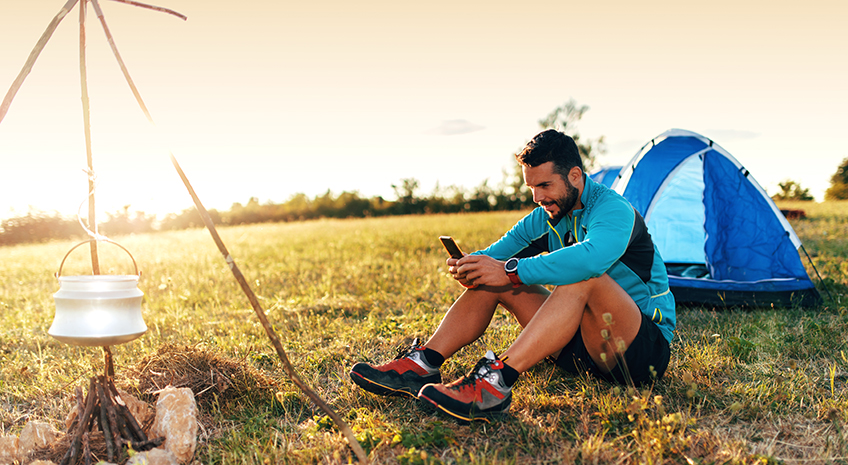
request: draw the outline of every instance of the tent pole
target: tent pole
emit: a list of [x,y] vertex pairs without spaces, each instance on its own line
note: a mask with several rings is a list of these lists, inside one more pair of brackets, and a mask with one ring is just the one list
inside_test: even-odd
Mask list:
[[811,257],[801,243],[801,248],[804,252],[814,270],[815,271],[820,283],[824,289],[831,301],[835,302],[827,287],[824,283],[822,278],[817,269]]

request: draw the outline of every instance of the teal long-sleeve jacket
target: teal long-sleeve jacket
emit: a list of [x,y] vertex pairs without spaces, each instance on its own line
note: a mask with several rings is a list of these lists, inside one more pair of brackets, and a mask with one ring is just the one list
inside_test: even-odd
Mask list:
[[524,284],[566,285],[607,274],[628,293],[643,313],[656,323],[666,339],[671,343],[676,325],[675,301],[670,291],[665,265],[648,232],[644,220],[624,197],[584,175],[585,186],[581,198],[582,208],[563,218],[556,224],[552,223],[543,207],[536,208],[522,219],[500,239],[485,249],[475,252],[500,260],[518,256],[518,276]]

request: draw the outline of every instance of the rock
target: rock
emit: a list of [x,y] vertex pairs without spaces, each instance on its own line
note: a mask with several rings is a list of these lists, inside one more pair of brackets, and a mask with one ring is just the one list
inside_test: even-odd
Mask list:
[[168,450],[157,448],[149,451],[138,453],[128,460],[127,465],[179,465],[176,456]]
[[17,436],[0,436],[0,465],[11,465],[18,461],[18,447],[19,441]]
[[[124,390],[118,389],[118,397],[119,401],[126,405],[130,412],[142,428],[155,416],[155,411],[149,404],[128,393]],[[68,413],[64,421],[65,427],[65,431],[69,431],[78,414],[76,406],[74,406]],[[96,424],[94,430],[97,430]]]
[[120,400],[122,400],[138,423],[142,427],[150,420],[154,417],[155,413],[154,409],[147,403],[138,399],[138,398],[120,389],[118,389]]
[[57,465],[53,462],[48,460],[36,460],[34,461],[29,463],[29,465]]
[[189,463],[195,451],[198,428],[196,403],[193,392],[188,388],[174,388],[169,386],[161,391],[156,406],[156,415],[150,437],[166,437],[163,447],[173,453],[179,463]]
[[19,457],[23,458],[27,456],[36,449],[47,446],[55,441],[60,433],[49,423],[37,421],[30,421],[24,427],[19,437],[18,452]]
[[65,431],[70,431],[70,429],[73,423],[76,419],[78,414],[76,407],[73,407],[68,413],[64,421],[65,429]]

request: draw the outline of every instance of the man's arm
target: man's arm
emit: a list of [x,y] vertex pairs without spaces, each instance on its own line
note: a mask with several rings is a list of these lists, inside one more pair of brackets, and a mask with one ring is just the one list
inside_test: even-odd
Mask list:
[[[547,215],[543,208],[536,208],[518,222],[498,240],[485,249],[473,253],[472,255],[484,255],[492,257],[498,260],[505,260],[514,256],[528,256],[542,251],[541,247],[534,253],[526,253],[529,248],[536,248],[535,243],[545,236],[547,232]],[[544,248],[547,248],[545,243]]]
[[472,288],[479,285],[496,286],[508,285],[512,283],[507,276],[504,270],[504,260],[520,254],[537,240],[546,233],[545,228],[539,228],[539,224],[546,225],[546,214],[543,209],[537,208],[521,219],[497,241],[485,249],[477,251],[458,260],[452,259],[447,260],[449,271],[457,281],[467,288]]
[[586,235],[576,244],[562,248],[545,255],[523,259],[519,262],[518,273],[522,282],[536,284],[566,285],[602,275],[623,255],[627,248],[633,228],[635,217],[634,209],[622,198],[610,200],[595,206],[591,217],[586,224]]

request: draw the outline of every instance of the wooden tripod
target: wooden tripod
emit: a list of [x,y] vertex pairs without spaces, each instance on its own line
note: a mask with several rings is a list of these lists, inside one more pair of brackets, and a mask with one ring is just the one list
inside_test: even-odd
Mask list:
[[[262,324],[278,355],[289,378],[303,392],[336,423],[361,463],[368,463],[368,458],[351,429],[337,413],[300,379],[290,363],[281,343],[252,290],[218,235],[213,223],[191,186],[173,154],[170,155],[172,163],[183,181],[214,240]],[[90,2],[96,12],[111,48],[138,104],[150,123],[155,124],[118,51],[99,4],[98,0],[82,0],[80,11],[80,67],[85,135],[89,180],[88,217],[89,233],[95,240],[100,237],[96,230],[94,192],[94,173],[91,152],[89,106],[86,73],[85,50],[85,27],[86,5]],[[61,21],[80,0],[68,0],[49,25],[30,54],[25,64],[0,105],[0,123],[5,116],[17,92],[46,44]],[[91,383],[83,414],[89,411],[88,404],[100,402],[102,412],[105,404],[108,418],[110,401],[109,396],[105,400],[94,399],[92,392],[113,392],[114,384],[108,371],[112,370],[111,351],[105,346],[107,373],[102,381]],[[129,0],[111,0],[118,2],[171,14],[185,20],[186,16],[169,9]],[[92,274],[100,274],[96,240],[91,242]],[[79,417],[78,430],[87,423],[89,430],[93,421],[90,412],[88,422],[84,415]],[[74,444],[84,442],[85,432],[74,436]],[[124,441],[117,437],[113,441],[113,446],[120,446]],[[132,444],[134,438],[124,438]],[[75,463],[70,458],[68,463]],[[116,430],[112,428],[113,435]]]

